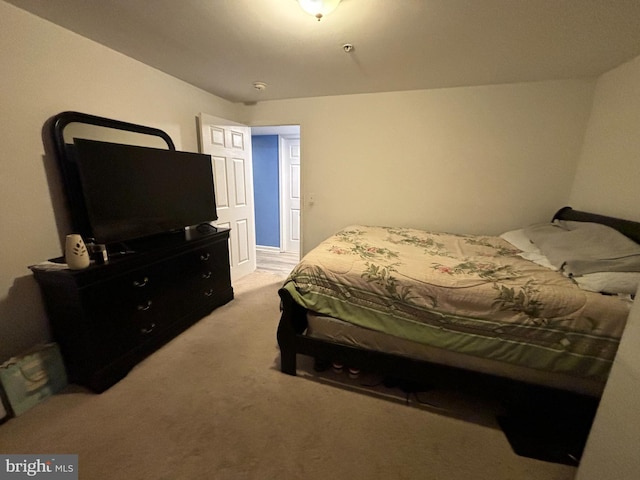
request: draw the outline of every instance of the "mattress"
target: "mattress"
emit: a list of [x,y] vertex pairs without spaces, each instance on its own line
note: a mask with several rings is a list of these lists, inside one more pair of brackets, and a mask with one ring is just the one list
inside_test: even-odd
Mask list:
[[410,358],[510,379],[514,379],[536,385],[566,390],[590,396],[601,396],[605,383],[600,379],[578,377],[564,373],[555,373],[532,369],[499,361],[454,352],[430,346],[360,327],[329,316],[307,312],[308,327],[306,333],[309,337],[370,350],[379,351]]

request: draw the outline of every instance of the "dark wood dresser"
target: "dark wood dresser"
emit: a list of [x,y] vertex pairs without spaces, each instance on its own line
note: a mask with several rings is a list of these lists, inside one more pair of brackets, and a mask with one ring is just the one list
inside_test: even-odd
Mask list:
[[42,292],[54,339],[60,346],[70,380],[87,387],[96,392],[102,392],[124,377],[141,360],[216,308],[233,299],[229,262],[229,229],[220,229],[216,232],[194,233],[187,237],[184,232],[166,235],[140,242],[128,254],[111,254],[108,264],[92,265],[85,270],[47,269],[40,266],[31,267]]

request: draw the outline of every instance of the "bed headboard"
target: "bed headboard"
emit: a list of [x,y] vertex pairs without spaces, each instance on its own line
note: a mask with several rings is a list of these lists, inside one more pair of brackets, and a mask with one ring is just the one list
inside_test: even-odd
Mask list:
[[640,243],[640,223],[632,221],[586,212],[578,211],[566,206],[557,211],[551,220],[564,220],[599,223],[613,228],[617,230],[633,240],[637,243]]

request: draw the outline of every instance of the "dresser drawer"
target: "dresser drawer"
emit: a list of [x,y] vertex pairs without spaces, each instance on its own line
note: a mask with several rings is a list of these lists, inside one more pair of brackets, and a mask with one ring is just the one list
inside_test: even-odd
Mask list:
[[218,294],[229,288],[231,283],[230,276],[228,252],[226,242],[220,242],[195,251],[191,255],[191,269],[185,273],[181,287],[183,301],[197,308],[215,301]]

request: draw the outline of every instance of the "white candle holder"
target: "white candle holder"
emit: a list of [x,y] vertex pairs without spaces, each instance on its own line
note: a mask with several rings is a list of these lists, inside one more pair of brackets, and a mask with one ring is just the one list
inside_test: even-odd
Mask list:
[[80,234],[70,234],[66,236],[65,249],[65,259],[67,264],[70,269],[77,270],[87,268],[90,264],[90,258],[85,244]]

